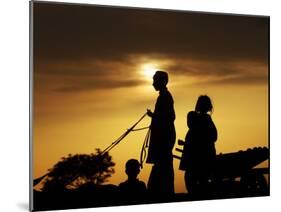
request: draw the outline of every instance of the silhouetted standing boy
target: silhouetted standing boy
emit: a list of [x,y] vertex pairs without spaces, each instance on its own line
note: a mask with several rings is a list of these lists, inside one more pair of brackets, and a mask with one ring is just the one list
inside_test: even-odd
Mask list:
[[168,90],[166,86],[168,82],[168,73],[161,71],[157,71],[153,78],[153,86],[157,92],[159,90],[159,95],[157,99],[155,107],[154,112],[149,111],[148,109],[147,113],[152,119],[150,128],[151,130],[151,134],[149,143],[148,156],[146,162],[154,164],[149,178],[148,185],[148,191],[153,194],[155,193],[166,197],[170,195],[174,194],[174,180],[173,159],[172,150],[175,143],[176,135],[174,124],[175,117],[174,106],[174,102],[171,94]]
[[137,179],[137,177],[140,172],[140,166],[139,162],[135,159],[131,159],[127,161],[125,171],[128,177],[127,181],[120,183],[119,188],[121,193],[128,199],[132,199],[136,200],[143,199],[145,196],[146,191],[146,187],[145,183]]

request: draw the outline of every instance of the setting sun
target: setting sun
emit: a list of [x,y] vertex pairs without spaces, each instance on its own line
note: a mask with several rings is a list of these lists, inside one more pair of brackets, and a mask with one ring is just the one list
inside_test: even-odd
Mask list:
[[157,70],[157,66],[155,64],[147,63],[149,64],[144,64],[142,68],[142,74],[147,78],[145,79],[150,80],[154,77],[153,76]]

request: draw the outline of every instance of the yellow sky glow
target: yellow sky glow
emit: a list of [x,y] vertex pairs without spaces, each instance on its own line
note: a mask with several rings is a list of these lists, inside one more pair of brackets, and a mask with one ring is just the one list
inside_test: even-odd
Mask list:
[[[86,91],[70,92],[42,92],[41,88],[48,85],[49,79],[40,79],[41,83],[34,93],[35,104],[34,125],[34,179],[44,174],[62,157],[68,154],[85,153],[91,153],[96,148],[104,149],[134,123],[149,108],[153,110],[158,94],[152,86],[152,76],[159,67],[156,62],[137,64],[138,70],[130,74],[139,78],[141,73],[144,80],[143,84],[133,87],[123,87],[112,89],[95,89]],[[176,119],[175,123],[177,135],[177,139],[184,139],[187,130],[186,121],[186,114],[193,109],[199,95],[207,94],[213,99],[214,107],[213,119],[218,129],[219,136],[216,147],[218,153],[233,152],[259,146],[268,146],[268,89],[266,84],[209,84],[201,85],[196,83],[196,78],[173,75],[173,70],[169,70],[169,82],[168,87],[172,94],[175,102]],[[116,165],[116,172],[107,183],[118,184],[126,179],[124,168],[126,161],[131,158],[139,159],[142,144],[146,131],[130,133],[117,147],[110,152]],[[174,164],[176,192],[185,192],[183,172],[178,170],[179,162],[175,159]],[[146,163],[139,176],[140,180],[147,182],[151,167]],[[144,121],[140,123],[139,127],[144,127],[150,125],[150,118],[146,117]],[[173,154],[180,155],[175,150]]]

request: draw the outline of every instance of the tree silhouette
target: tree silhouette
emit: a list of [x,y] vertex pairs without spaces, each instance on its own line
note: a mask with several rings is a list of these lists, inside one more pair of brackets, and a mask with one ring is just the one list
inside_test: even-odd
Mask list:
[[44,180],[43,184],[42,191],[62,191],[68,189],[76,189],[83,185],[87,183],[91,183],[97,185],[104,183],[114,172],[114,168],[115,163],[112,162],[112,158],[107,152],[102,154],[100,149],[96,149],[96,153],[88,154],[78,154],[72,155],[70,154],[66,157],[62,157],[61,161],[54,165],[54,167],[49,170],[48,178]]

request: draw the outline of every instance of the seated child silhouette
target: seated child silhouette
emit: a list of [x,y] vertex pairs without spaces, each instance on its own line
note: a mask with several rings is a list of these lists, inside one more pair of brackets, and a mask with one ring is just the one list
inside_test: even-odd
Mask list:
[[146,192],[146,187],[145,183],[137,179],[137,177],[140,172],[140,165],[137,159],[131,159],[126,162],[126,169],[125,171],[128,177],[128,179],[124,182],[120,183],[119,188],[120,192],[127,197],[128,197],[131,199],[135,199],[140,197],[144,197],[144,196]]

